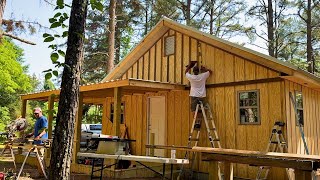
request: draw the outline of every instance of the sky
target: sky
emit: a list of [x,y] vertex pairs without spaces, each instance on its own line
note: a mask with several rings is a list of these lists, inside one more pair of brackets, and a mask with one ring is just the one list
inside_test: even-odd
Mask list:
[[[28,32],[23,34],[19,34],[18,36],[25,39],[36,43],[36,45],[30,45],[14,40],[15,44],[24,49],[24,54],[25,64],[29,66],[29,74],[31,75],[35,74],[39,79],[43,79],[44,75],[43,71],[47,70],[54,67],[51,62],[50,55],[52,50],[47,47],[51,44],[49,43],[44,43],[43,40],[42,34],[49,30],[44,28],[38,29],[37,27],[37,32],[31,36]],[[6,6],[4,13],[4,19],[11,19],[27,21],[37,22],[46,27],[49,27],[50,25],[48,20],[55,14],[53,6],[46,3],[42,0],[8,0]],[[258,50],[256,47],[245,45],[250,48]]]
[[[51,62],[50,55],[52,50],[47,47],[51,44],[43,42],[42,34],[46,31],[49,31],[43,28],[39,30],[36,25],[37,31],[35,34],[31,35],[28,32],[20,34],[16,34],[20,37],[33,42],[37,45],[30,45],[14,40],[14,43],[23,49],[24,49],[24,53],[25,65],[29,65],[29,74],[31,75],[35,74],[38,78],[43,79],[44,75],[43,71],[54,67]],[[9,0],[6,5],[4,13],[4,19],[11,19],[27,21],[37,22],[44,26],[49,27],[49,23],[48,19],[52,17],[56,13],[53,11],[54,7],[47,4],[42,0]]]

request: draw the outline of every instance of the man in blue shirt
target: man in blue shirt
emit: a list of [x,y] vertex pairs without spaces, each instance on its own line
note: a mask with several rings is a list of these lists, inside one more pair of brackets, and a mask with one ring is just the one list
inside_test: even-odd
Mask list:
[[43,144],[43,141],[39,139],[48,139],[48,135],[46,131],[46,130],[48,127],[48,121],[46,117],[42,115],[42,111],[41,108],[38,107],[34,109],[34,115],[36,119],[36,121],[34,127],[34,144]]

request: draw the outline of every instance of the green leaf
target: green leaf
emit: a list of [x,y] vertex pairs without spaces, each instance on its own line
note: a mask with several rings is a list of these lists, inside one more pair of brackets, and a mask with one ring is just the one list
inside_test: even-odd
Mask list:
[[51,36],[46,38],[45,37],[44,42],[52,42],[54,39],[55,38]]
[[64,0],[57,0],[56,2],[57,6],[61,6],[60,7],[64,5]]
[[96,8],[100,11],[102,12],[104,7],[103,8],[103,4],[100,2],[96,2]]
[[55,14],[54,17],[55,18],[59,17],[60,15],[61,17],[61,13],[59,12]]
[[61,50],[58,50],[58,52],[61,56],[65,57],[65,52]]
[[69,17],[67,13],[63,13],[63,15],[66,19],[69,18]]
[[51,34],[45,33],[43,34],[43,38],[45,38],[51,36]]
[[68,31],[64,31],[62,37],[67,37],[68,35]]
[[58,70],[57,72],[56,70],[52,72],[57,78],[58,76]]
[[50,18],[49,21],[51,23],[53,23],[57,21],[55,18]]
[[48,48],[55,49],[57,48],[57,45],[51,44],[53,45],[49,45]]
[[54,37],[58,37],[59,39],[60,35],[56,34],[55,34]]
[[45,76],[46,81],[47,80],[51,78],[52,77],[52,73],[46,73]]
[[51,24],[50,28],[55,28],[60,26],[62,24],[58,22],[54,22],[56,23]]
[[52,61],[52,62],[56,62],[59,58],[59,57],[58,53],[52,53],[50,57]]

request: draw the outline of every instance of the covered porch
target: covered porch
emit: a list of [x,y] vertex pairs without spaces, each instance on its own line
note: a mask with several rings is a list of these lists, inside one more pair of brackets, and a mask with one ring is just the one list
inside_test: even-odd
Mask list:
[[[83,104],[97,105],[101,105],[103,109],[102,114],[102,120],[101,118],[102,128],[104,129],[111,124],[111,135],[120,136],[121,101],[121,98],[126,95],[141,94],[163,92],[168,92],[174,90],[184,90],[186,86],[175,84],[165,83],[154,81],[148,81],[136,79],[127,79],[123,80],[119,80],[93,84],[89,84],[80,86],[79,104],[75,127],[74,142],[74,147],[72,156],[72,160],[73,164],[77,164],[77,154],[80,150],[81,126],[83,115]],[[48,112],[52,112],[54,106],[54,102],[59,101],[60,90],[52,90],[48,91],[45,91],[21,95],[22,105],[21,116],[26,118],[26,110],[28,101],[44,101],[48,102]],[[109,122],[107,115],[107,109],[108,107],[106,99],[108,98],[113,98],[114,104],[114,115],[113,123]],[[54,118],[52,113],[46,113],[48,120],[48,131],[49,139],[52,138],[53,122]],[[50,155],[48,152],[47,159]]]

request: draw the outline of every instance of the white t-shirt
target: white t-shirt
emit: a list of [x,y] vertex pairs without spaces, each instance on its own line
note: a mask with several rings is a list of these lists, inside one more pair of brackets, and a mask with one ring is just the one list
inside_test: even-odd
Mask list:
[[188,72],[186,74],[187,79],[190,81],[191,87],[190,92],[190,96],[195,97],[206,97],[206,87],[205,89],[206,79],[209,77],[210,73],[209,71],[196,75],[193,75]]

